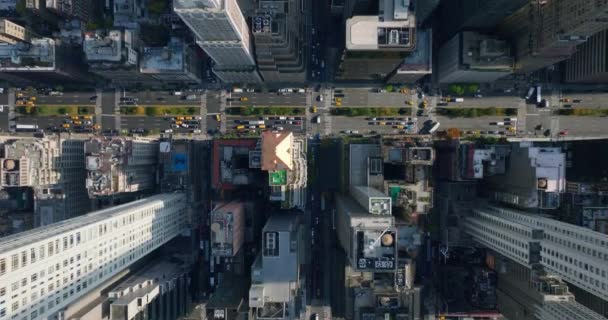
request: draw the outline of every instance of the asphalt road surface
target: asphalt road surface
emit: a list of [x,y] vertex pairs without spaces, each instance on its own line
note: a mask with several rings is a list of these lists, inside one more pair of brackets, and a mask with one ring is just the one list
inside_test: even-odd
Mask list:
[[392,92],[382,93],[373,92],[372,89],[347,88],[342,90],[342,92],[337,92],[334,89],[334,96],[337,95],[343,94],[342,101],[342,106],[349,107],[411,107],[404,102],[411,100],[411,94],[396,93]]
[[33,95],[36,97],[36,104],[41,105],[65,105],[88,106],[95,106],[95,99],[93,98],[97,94],[93,91],[91,92],[65,92],[60,96],[51,96],[40,94]]
[[[201,102],[200,98],[202,93],[198,91],[182,91],[182,95],[174,95],[174,91],[150,91],[132,92],[124,91],[119,93],[120,97],[128,97],[137,98],[138,105],[156,105],[179,106],[199,106]],[[189,95],[195,95],[196,99],[188,100],[184,99]]]
[[[298,93],[291,93],[284,95],[278,95],[277,93],[269,92],[263,92],[249,93],[243,92],[245,93],[230,93],[229,96],[232,100],[227,102],[228,106],[239,106],[243,105],[246,106],[306,106],[306,94]],[[238,101],[242,97],[247,97],[248,101]]]

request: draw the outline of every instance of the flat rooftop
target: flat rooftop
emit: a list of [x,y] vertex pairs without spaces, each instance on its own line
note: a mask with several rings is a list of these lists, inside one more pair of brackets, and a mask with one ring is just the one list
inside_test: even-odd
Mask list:
[[122,32],[117,30],[112,30],[106,35],[99,32],[89,32],[85,33],[85,39],[83,43],[83,48],[87,61],[103,61],[120,62],[122,59],[122,50],[123,46],[122,37]]
[[173,37],[166,47],[144,47],[140,62],[140,73],[156,73],[176,71],[181,71],[185,69],[184,56],[185,58],[185,46],[183,40],[175,38]]
[[466,66],[470,69],[477,69],[482,70],[487,69],[492,70],[501,69],[507,72],[511,71],[514,65],[514,59],[510,52],[510,46],[508,42],[472,31],[462,32],[462,34],[455,37],[462,37],[462,42],[461,52],[462,64]]
[[403,20],[384,21],[378,16],[355,16],[346,20],[346,48],[349,50],[377,50],[381,49],[388,50],[408,50],[412,49],[414,41],[415,23],[413,19]]
[[49,38],[40,38],[38,39],[32,39],[31,44],[23,43],[10,44],[4,43],[0,43],[0,70],[7,71],[47,71],[55,69],[55,60],[56,56],[55,41]]

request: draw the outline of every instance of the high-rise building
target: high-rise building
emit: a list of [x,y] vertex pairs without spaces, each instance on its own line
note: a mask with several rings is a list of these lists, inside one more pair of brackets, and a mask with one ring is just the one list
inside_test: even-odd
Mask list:
[[510,53],[510,45],[505,41],[481,34],[477,32],[465,31],[457,34],[439,49],[437,69],[439,74],[439,83],[482,83],[493,82],[500,78],[508,75],[512,73],[514,66],[514,59]]
[[295,83],[307,81],[305,55],[306,49],[303,42],[304,38],[303,32],[304,28],[301,11],[302,0],[267,0],[260,2],[253,19],[252,30],[255,43],[256,58],[259,70],[264,81],[274,83]]
[[409,1],[380,0],[377,15],[361,16],[354,16],[346,20],[346,42],[345,49],[335,77],[341,80],[384,81],[397,69],[406,57],[416,48],[416,23],[414,14],[411,10]]
[[433,66],[432,59],[433,58],[432,53],[433,44],[432,37],[432,29],[422,29],[418,28],[416,31],[415,40],[416,41],[415,50],[411,51],[401,62],[399,66],[389,76],[386,82],[393,83],[413,83],[419,80],[423,77],[432,73]]
[[586,228],[562,222],[538,215],[527,214],[519,211],[497,207],[489,206],[473,210],[472,215],[465,220],[465,231],[472,236],[475,241],[512,260],[528,268],[538,265],[551,275],[556,275],[573,285],[603,300],[608,300],[608,284],[606,275],[608,271],[608,250],[606,246],[608,242],[608,235],[592,231]]
[[26,28],[14,23],[7,19],[0,19],[0,43],[4,43],[13,44],[13,45],[19,42],[30,42],[30,36],[29,32]]
[[422,25],[431,15],[438,6],[441,0],[415,0],[415,4],[416,18],[418,25]]
[[46,0],[46,9],[62,17],[66,18],[70,18],[74,17],[86,22],[91,20],[93,15],[93,0]]
[[[15,81],[15,79],[22,79],[29,82],[58,83],[64,81],[74,81],[89,82],[92,80],[86,77],[85,73],[81,70],[79,65],[80,57],[75,51],[50,38],[30,38],[28,42],[22,41],[17,41],[13,44],[10,42],[0,46],[0,78],[5,78],[10,81]],[[28,40],[27,31],[26,31],[24,40]],[[10,32],[14,35],[23,33],[20,32]]]
[[466,29],[484,31],[491,31],[504,19],[529,3],[529,0],[489,0],[485,1],[473,0],[453,0],[449,1],[443,1],[439,9],[441,24],[440,23],[441,34],[447,39],[451,38],[456,33]]
[[575,53],[567,60],[563,64],[563,81],[573,83],[587,83],[608,82],[608,63],[605,58],[608,54],[608,29],[597,33],[592,36],[584,43],[578,46]]
[[167,83],[183,84],[186,83],[200,83],[202,70],[201,58],[193,47],[186,45],[183,39],[175,38],[171,38],[168,44],[163,47],[144,47],[139,68],[140,74],[148,75],[157,80]]
[[113,278],[142,258],[177,236],[189,228],[185,194],[173,193],[154,196],[71,219],[4,238],[0,239],[0,292],[5,293],[5,303],[0,309],[1,319],[28,314],[28,318],[55,319],[60,317],[68,306],[94,290],[100,285]]
[[245,82],[261,82],[260,78],[255,67],[255,62],[249,29],[246,21],[236,0],[203,0],[199,1],[189,0],[174,0],[174,11],[195,34],[197,42],[214,62],[213,71],[223,82],[239,82],[246,80]]
[[536,147],[526,143],[511,144],[511,151],[508,156],[506,173],[493,175],[486,178],[492,198],[497,201],[523,208],[555,209],[559,207],[561,193],[565,192],[565,153],[558,147]]
[[149,81],[153,78],[147,74],[143,74],[139,72],[139,65],[140,55],[136,30],[122,30],[103,31],[87,32],[83,43],[83,48],[86,60],[88,62],[90,71],[117,83],[133,83],[145,81]]
[[300,314],[303,310],[304,302],[306,298],[305,287],[301,286],[301,281],[305,274],[301,268],[304,263],[303,244],[304,230],[298,215],[282,213],[271,216],[264,227],[262,233],[262,250],[252,265],[251,278],[251,286],[249,292],[249,306],[255,319],[273,318],[278,319],[301,319]]
[[567,0],[563,1],[550,0],[533,2],[519,10],[508,18],[499,26],[499,30],[503,35],[512,39],[516,49],[517,71],[522,72],[531,72],[567,59],[576,51],[576,46],[583,43],[594,34],[605,29],[608,16],[608,1]]
[[346,254],[348,260],[352,268],[356,271],[395,272],[397,268],[397,249],[396,244],[397,236],[394,217],[390,215],[380,215],[372,214],[367,211],[350,198],[339,196],[337,200],[336,225],[339,241]]
[[16,188],[25,187],[32,188],[34,196],[34,226],[42,226],[46,225],[83,214],[90,209],[89,199],[84,191],[84,180],[86,176],[84,169],[84,141],[80,140],[38,139],[19,139],[6,141],[4,145],[4,156],[0,161],[0,183],[2,188]]
[[159,147],[158,142],[154,141],[134,139],[129,139],[122,137],[94,137],[85,143],[84,152],[86,156],[86,168],[88,172],[86,185],[90,196],[106,196],[124,193],[152,191],[156,186],[156,177]]

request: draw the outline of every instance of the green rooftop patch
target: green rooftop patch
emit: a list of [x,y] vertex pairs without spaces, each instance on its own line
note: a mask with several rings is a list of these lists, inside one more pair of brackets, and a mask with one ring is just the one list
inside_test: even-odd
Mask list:
[[282,185],[286,185],[287,183],[287,174],[286,170],[277,170],[279,171],[269,172],[269,184],[272,186]]

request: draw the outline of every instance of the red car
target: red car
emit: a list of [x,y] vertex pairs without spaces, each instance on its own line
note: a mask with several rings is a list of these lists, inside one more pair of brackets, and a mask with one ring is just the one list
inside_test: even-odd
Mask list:
[[560,137],[561,136],[565,136],[568,135],[568,130],[563,130],[559,132]]

